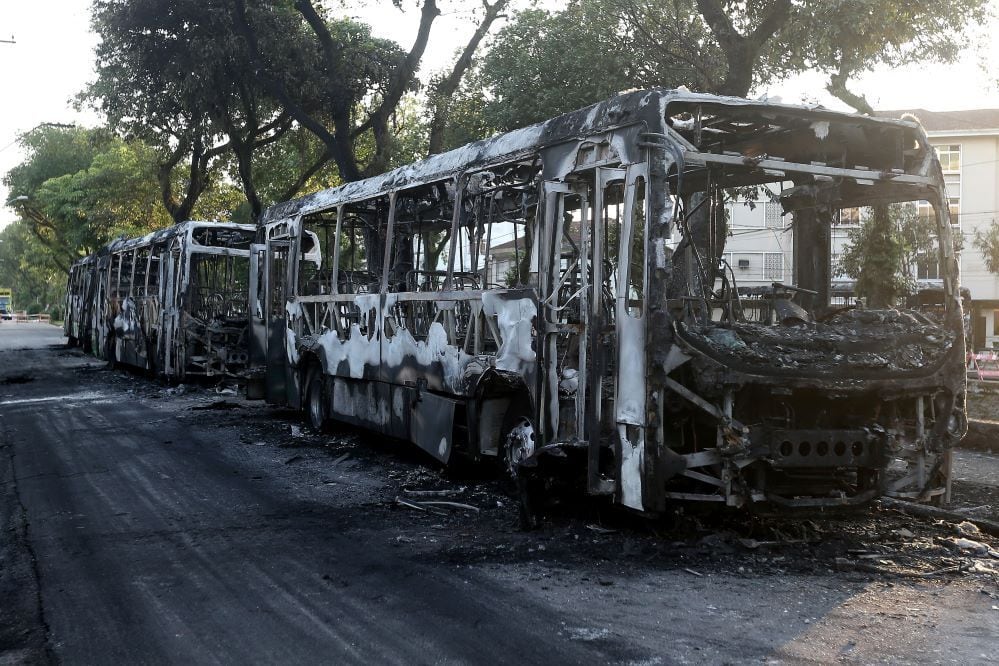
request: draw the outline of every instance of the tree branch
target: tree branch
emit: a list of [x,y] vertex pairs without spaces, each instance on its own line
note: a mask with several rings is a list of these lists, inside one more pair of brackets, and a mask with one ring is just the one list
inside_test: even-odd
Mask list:
[[790,0],[776,0],[763,20],[757,28],[750,34],[749,38],[757,47],[761,46],[776,34],[790,18],[791,6]]
[[718,93],[745,97],[751,88],[753,71],[758,59],[761,47],[790,19],[790,0],[775,0],[760,25],[746,37],[737,31],[720,0],[697,0],[698,9],[721,47],[727,63],[727,71]]
[[445,129],[450,118],[451,100],[472,62],[473,57],[480,43],[507,4],[509,0],[497,0],[491,4],[487,0],[483,0],[485,15],[447,76],[438,83],[434,92],[433,113],[430,125],[428,154],[437,154],[443,149]]
[[830,80],[825,89],[831,94],[852,107],[862,114],[869,115],[874,115],[874,109],[864,96],[850,91],[846,86],[848,80],[852,70],[847,64],[845,58],[841,60],[839,69],[837,72],[830,75]]
[[[50,251],[49,260],[53,262],[58,268],[68,276],[70,272],[70,264],[73,262],[66,263],[60,260],[57,255],[61,253],[65,253],[68,245],[55,228],[55,225],[45,219],[41,212],[29,210],[27,206],[22,206],[22,213],[34,223],[27,225],[32,234],[36,237],[38,241]],[[48,239],[40,232],[39,226],[43,226],[52,230],[56,238],[55,242]]]
[[369,174],[376,174],[384,171],[388,164],[390,151],[390,134],[388,130],[388,119],[395,111],[406,89],[410,85],[421,60],[426,47],[433,22],[440,13],[435,0],[424,0],[419,28],[413,46],[403,61],[395,70],[379,105],[369,116],[367,120],[353,132],[353,136],[358,136],[368,129],[373,131],[375,142],[375,155],[365,171]]
[[324,152],[311,166],[301,173],[298,177],[279,198],[282,201],[289,200],[295,196],[308,181],[314,175],[331,159],[328,152]]
[[167,160],[159,165],[157,175],[161,191],[162,199],[165,207],[175,222],[179,222],[174,216],[179,204],[174,198],[173,191],[172,174],[173,170],[176,166],[187,153],[190,147],[190,142],[186,137],[179,141],[177,146],[167,159]]
[[[263,63],[255,33],[248,22],[245,0],[233,0],[235,9],[234,26],[247,45],[250,62],[265,88],[295,120],[312,133],[326,146],[327,152],[336,164],[342,179],[346,181],[357,180],[361,177],[350,141],[345,139],[349,134],[349,114],[337,109],[333,111],[335,134],[331,132],[293,99],[282,82],[271,75]],[[335,67],[339,54],[328,28],[308,0],[296,0],[295,6],[312,28],[324,52],[327,62],[327,68]]]

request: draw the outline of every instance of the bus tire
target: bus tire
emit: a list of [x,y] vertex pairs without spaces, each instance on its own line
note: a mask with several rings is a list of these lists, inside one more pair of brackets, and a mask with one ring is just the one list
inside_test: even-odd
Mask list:
[[311,367],[308,376],[306,403],[306,418],[309,426],[316,433],[324,432],[328,426],[330,418],[327,385],[321,367],[317,364]]

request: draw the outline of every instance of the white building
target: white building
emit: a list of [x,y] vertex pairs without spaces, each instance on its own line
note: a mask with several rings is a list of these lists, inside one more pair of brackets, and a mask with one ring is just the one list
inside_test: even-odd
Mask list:
[[919,119],[938,152],[948,186],[952,215],[964,241],[961,256],[961,285],[970,290],[972,306],[972,343],[976,349],[999,346],[999,277],[987,270],[981,253],[973,244],[976,231],[984,231],[996,220],[999,209],[999,109],[984,109],[944,112],[936,112],[917,109],[908,111],[882,111],[879,115],[897,117],[908,112]]

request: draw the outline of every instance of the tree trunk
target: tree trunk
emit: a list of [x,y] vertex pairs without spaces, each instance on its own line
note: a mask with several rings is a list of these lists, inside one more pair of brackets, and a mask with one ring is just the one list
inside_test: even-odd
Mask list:
[[734,26],[721,0],[697,0],[698,9],[724,53],[727,65],[727,73],[717,93],[742,97],[747,96],[752,86],[752,74],[756,66],[762,46],[788,22],[791,16],[791,0],[775,0],[758,26],[749,35],[742,35]]

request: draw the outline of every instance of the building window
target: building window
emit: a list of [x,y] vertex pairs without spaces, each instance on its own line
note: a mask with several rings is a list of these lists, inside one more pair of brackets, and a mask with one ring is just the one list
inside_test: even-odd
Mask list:
[[936,151],[944,173],[959,173],[961,165],[961,146],[957,144],[941,145],[934,146]]
[[764,206],[765,226],[768,228],[782,229],[784,225],[782,217],[783,210],[779,203],[767,201]]
[[847,208],[839,209],[835,223],[842,226],[859,226],[861,221],[861,210],[858,206],[851,208]]
[[922,254],[916,258],[917,270],[916,275],[917,279],[940,279],[938,258],[933,254]]
[[[961,173],[961,146],[956,144],[934,146],[943,170],[951,220],[952,225],[960,225]],[[932,216],[932,211],[927,202],[920,202],[920,214],[928,217]]]
[[783,280],[783,253],[771,253],[769,252],[764,254],[764,280],[779,281]]

